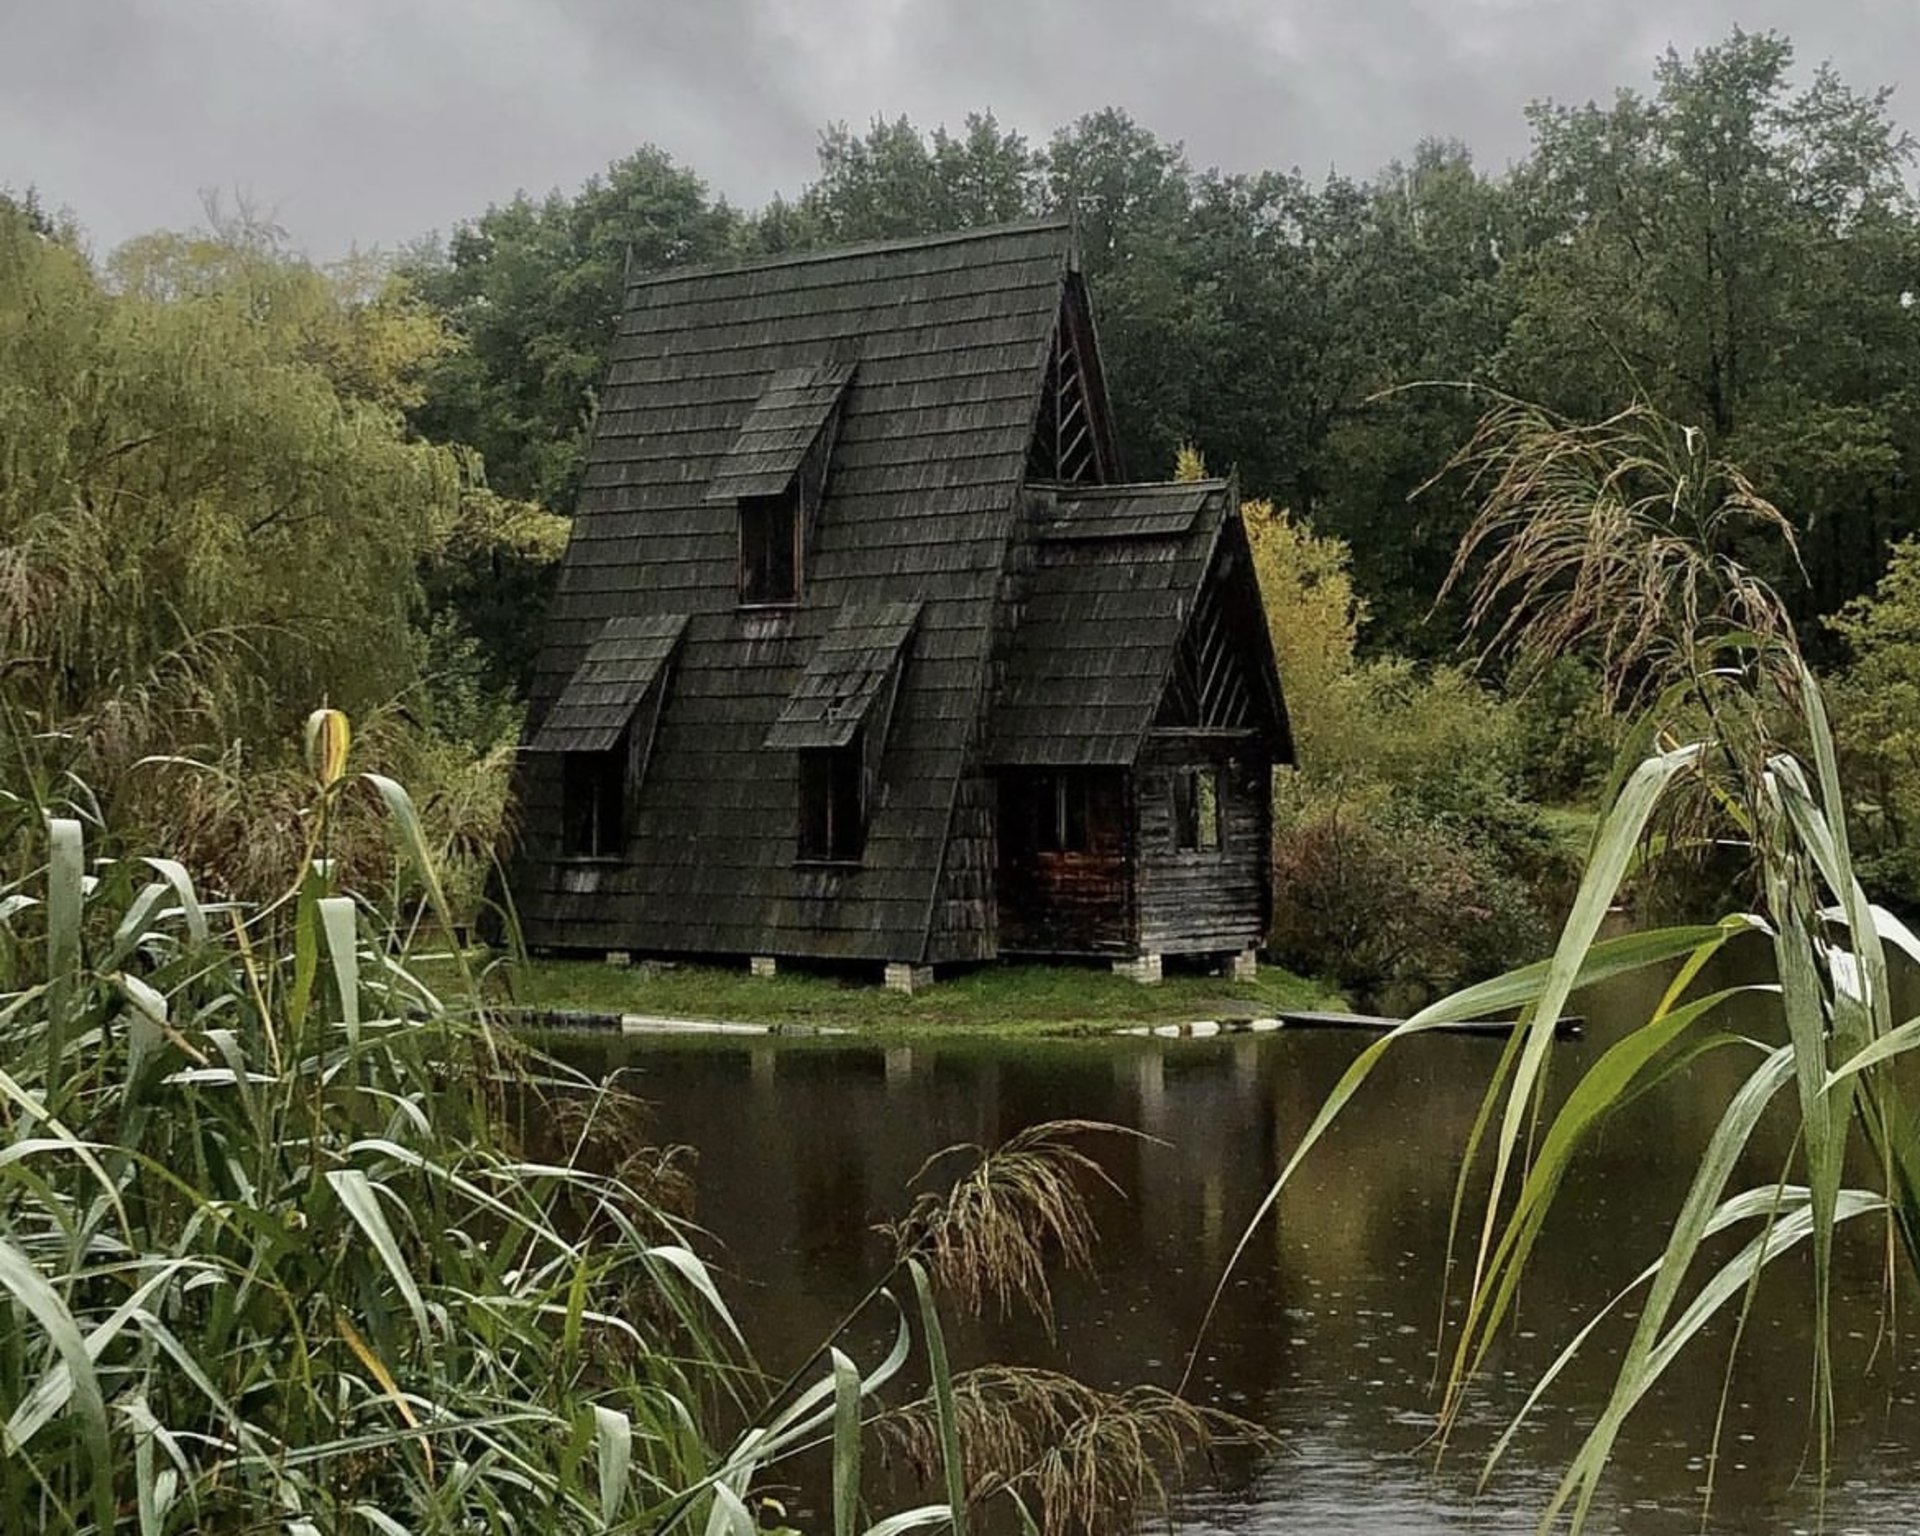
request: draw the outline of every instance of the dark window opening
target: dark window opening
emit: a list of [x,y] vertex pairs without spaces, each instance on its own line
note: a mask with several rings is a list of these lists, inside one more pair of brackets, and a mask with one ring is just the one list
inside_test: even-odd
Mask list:
[[800,590],[800,539],[799,496],[796,488],[778,496],[743,498],[739,503],[739,599],[747,605],[773,605],[797,602]]
[[863,753],[858,735],[851,744],[836,748],[810,748],[799,751],[800,858],[807,861],[853,863],[861,859],[864,837]]
[[624,837],[625,761],[626,751],[624,739],[609,751],[566,753],[563,760],[563,845],[566,855],[584,857],[610,857],[620,853]]
[[1034,848],[1044,852],[1086,852],[1090,848],[1088,783],[1083,775],[1071,773],[1042,774],[1036,779],[1033,809],[1035,816]]
[[1212,852],[1221,848],[1221,812],[1219,775],[1212,766],[1175,769],[1172,776],[1173,811],[1172,820],[1175,848],[1182,850]]

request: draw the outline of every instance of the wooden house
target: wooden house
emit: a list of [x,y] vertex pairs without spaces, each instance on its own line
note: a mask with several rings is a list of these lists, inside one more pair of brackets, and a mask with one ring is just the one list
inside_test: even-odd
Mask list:
[[540,662],[517,777],[520,834],[508,868],[528,944],[552,950],[883,963],[891,985],[912,985],[936,965],[1015,955],[1105,956],[1147,978],[1170,953],[1250,958],[1269,921],[1270,768],[1291,758],[1285,704],[1231,483],[1122,484],[1091,310],[1067,224],[1047,222],[641,277],[631,283]]

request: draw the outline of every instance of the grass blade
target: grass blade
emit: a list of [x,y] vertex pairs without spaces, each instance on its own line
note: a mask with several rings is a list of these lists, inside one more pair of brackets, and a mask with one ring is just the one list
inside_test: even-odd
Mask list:
[[907,1263],[916,1291],[940,1434],[944,1479],[954,1536],[967,1536],[967,1493],[951,1367],[928,1272],[916,1257]]

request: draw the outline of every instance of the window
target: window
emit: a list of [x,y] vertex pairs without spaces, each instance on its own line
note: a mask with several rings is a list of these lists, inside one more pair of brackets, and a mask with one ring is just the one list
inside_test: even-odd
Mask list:
[[1088,786],[1084,776],[1071,773],[1055,773],[1038,776],[1034,809],[1036,820],[1034,846],[1040,852],[1086,852],[1089,846]]
[[1172,824],[1175,848],[1180,850],[1213,852],[1221,847],[1221,809],[1218,770],[1212,767],[1175,768],[1172,777]]
[[593,752],[569,752],[563,756],[562,810],[564,853],[577,857],[613,857],[621,851],[624,829],[625,773],[626,746],[624,737],[612,750]]
[[842,747],[800,749],[799,754],[800,837],[798,854],[803,861],[857,863],[863,851],[864,829],[863,754],[860,734]]
[[778,496],[742,498],[739,502],[739,601],[751,605],[777,605],[797,602],[800,589],[799,494],[792,488]]

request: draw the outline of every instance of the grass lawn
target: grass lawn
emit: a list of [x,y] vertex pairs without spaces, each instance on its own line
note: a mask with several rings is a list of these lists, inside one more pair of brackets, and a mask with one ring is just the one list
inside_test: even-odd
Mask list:
[[1048,1035],[1094,1033],[1134,1025],[1262,1015],[1279,1008],[1321,1009],[1345,1006],[1329,988],[1266,965],[1253,983],[1219,977],[1170,973],[1160,985],[1145,986],[1092,967],[998,965],[955,974],[910,997],[884,991],[874,979],[848,979],[789,970],[773,978],[754,978],[743,969],[689,965],[614,967],[597,961],[543,959],[510,973],[504,964],[492,969],[492,991],[533,1008],[838,1028],[870,1033],[912,1035],[945,1032]]

